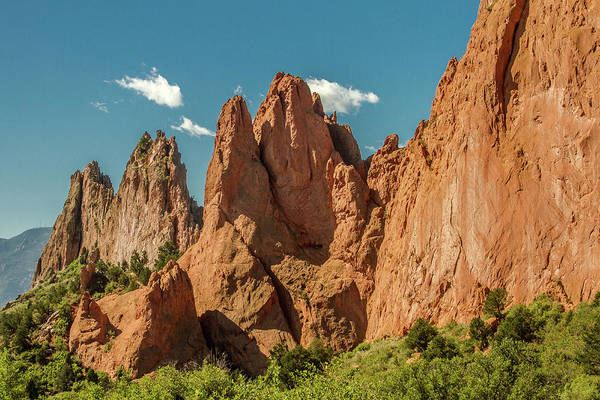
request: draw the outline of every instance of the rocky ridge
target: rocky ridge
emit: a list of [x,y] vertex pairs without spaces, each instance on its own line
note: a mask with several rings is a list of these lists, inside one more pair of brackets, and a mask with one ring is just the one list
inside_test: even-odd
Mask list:
[[[406,147],[399,148],[397,135],[389,136],[377,153],[364,162],[349,127],[337,124],[336,115],[325,116],[319,97],[299,78],[277,73],[253,121],[242,98],[237,96],[224,104],[218,121],[214,152],[207,174],[202,230],[198,239],[171,268],[188,277],[196,315],[208,348],[228,354],[233,363],[254,375],[264,368],[269,350],[278,342],[307,345],[319,337],[336,351],[344,351],[363,341],[402,333],[420,316],[441,324],[454,319],[463,322],[479,313],[487,291],[504,286],[517,302],[528,302],[539,293],[548,293],[567,304],[586,300],[600,288],[598,261],[598,145],[600,101],[593,85],[598,81],[599,39],[594,23],[600,19],[600,5],[584,1],[482,0],[466,53],[460,61],[452,58],[438,86],[429,121],[423,121]],[[109,369],[120,363],[146,356],[135,348],[127,354],[107,352],[110,362],[97,362],[98,344],[72,347],[87,365]],[[129,301],[152,316],[161,305],[146,298],[147,287],[127,294]],[[110,296],[98,302],[99,314],[122,308],[122,297]],[[167,329],[158,342],[166,348],[181,338]],[[74,340],[81,335],[82,312],[78,312],[70,334]],[[154,335],[146,322],[135,329]],[[120,334],[133,336],[132,327]],[[134,369],[139,376],[146,367]]]
[[82,172],[78,171],[72,176],[69,192],[62,212],[56,220],[50,239],[43,251],[36,268],[33,284],[50,277],[72,261],[86,249],[91,253],[97,250],[97,255],[105,261],[117,264],[130,258],[133,252],[146,251],[150,260],[155,258],[159,247],[167,241],[173,241],[181,251],[186,249],[197,239],[201,225],[201,210],[190,197],[187,187],[185,166],[181,162],[181,157],[174,138],[167,139],[162,131],[158,131],[154,142],[148,133],[144,133],[129,160],[118,191],[115,196],[110,178],[102,174],[96,161],[89,163]]

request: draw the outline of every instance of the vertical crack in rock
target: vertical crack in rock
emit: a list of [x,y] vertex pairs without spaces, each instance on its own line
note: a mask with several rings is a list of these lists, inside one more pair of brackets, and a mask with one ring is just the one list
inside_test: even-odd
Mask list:
[[515,36],[528,1],[529,0],[515,0],[515,3],[509,14],[508,19],[503,38],[498,51],[498,55],[496,67],[496,73],[495,77],[497,97],[501,110],[502,114],[506,114],[506,102],[504,89],[505,77],[509,73],[508,68],[514,52],[516,43]]

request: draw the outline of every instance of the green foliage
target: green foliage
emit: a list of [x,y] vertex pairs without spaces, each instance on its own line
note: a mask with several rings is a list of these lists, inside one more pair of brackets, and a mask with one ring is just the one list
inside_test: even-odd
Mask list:
[[143,285],[147,284],[151,273],[150,269],[146,267],[148,261],[148,257],[146,251],[144,250],[141,255],[135,250],[132,255],[129,262],[130,270],[135,274],[137,278]]
[[416,350],[420,352],[424,352],[426,350],[429,343],[432,339],[438,335],[437,329],[432,325],[425,319],[422,318],[417,320],[410,330],[406,338],[405,342],[410,349]]
[[451,359],[459,355],[459,351],[456,342],[452,339],[448,339],[443,336],[438,334],[429,343],[426,350],[424,351],[423,356],[425,359],[430,361],[436,358],[445,359]]
[[[465,326],[452,322],[438,330],[425,320],[417,321],[406,338],[383,339],[358,345],[355,350],[332,357],[331,351],[318,342],[306,349],[300,346],[289,351],[284,345],[275,346],[271,353],[271,362],[263,375],[251,378],[207,362],[192,370],[178,371],[171,367],[160,368],[155,374],[134,381],[124,367],[117,370],[117,380],[110,380],[105,373],[85,369],[67,349],[66,332],[70,322],[70,306],[79,299],[79,293],[71,291],[73,279],[78,278],[80,266],[78,260],[58,276],[55,282],[43,284],[21,297],[17,303],[0,314],[0,400],[33,398],[114,400],[119,399],[240,399],[248,400],[271,399],[349,399],[353,400],[382,399],[465,399],[514,400],[519,399],[600,400],[600,307],[596,304],[582,304],[568,313],[548,296],[538,296],[530,306],[519,305],[501,313],[505,316],[494,336],[489,326],[478,317]],[[119,283],[126,276],[130,284],[137,284],[135,271],[137,259],[126,268],[112,269],[114,281],[108,281],[109,264],[97,269],[107,280],[106,289],[114,284],[117,291],[126,290]],[[57,336],[50,343],[39,340],[40,327],[48,321],[51,314]],[[472,349],[475,341],[482,348],[485,341],[490,348],[483,352]],[[414,349],[421,351],[421,356],[413,355]],[[111,331],[108,336],[113,339],[117,333]]]
[[152,142],[150,135],[146,132],[145,132],[140,139],[137,145],[137,151],[142,155],[146,155],[151,146]]
[[583,348],[579,354],[578,359],[581,363],[587,373],[593,375],[600,375],[600,316],[596,315],[590,328],[585,329],[582,335],[582,339],[584,344]]
[[478,345],[481,350],[489,346],[489,339],[492,334],[492,327],[479,318],[474,318],[470,323],[469,328],[469,332],[470,336]]
[[531,310],[525,306],[521,305],[517,305],[512,309],[510,311],[498,327],[498,331],[495,338],[499,342],[506,339],[511,339],[516,341],[531,342],[537,339],[538,330],[540,329],[540,321],[537,320]]
[[598,292],[597,292],[591,304],[592,304],[593,307],[600,307],[600,291]]
[[158,250],[158,254],[157,258],[154,263],[155,269],[156,271],[160,271],[170,260],[176,260],[181,257],[182,253],[178,249],[174,243],[169,241],[160,246]]
[[331,358],[333,353],[331,348],[324,347],[321,342],[317,340],[306,349],[300,345],[289,352],[286,345],[280,343],[273,348],[270,353],[271,357],[271,363],[275,365],[278,369],[276,374],[279,379],[286,387],[290,388],[294,387],[297,383],[298,376],[307,371],[311,372],[322,371],[325,365]]
[[483,311],[485,314],[489,314],[497,318],[503,318],[505,309],[508,303],[508,296],[507,291],[503,288],[498,288],[489,292],[487,296],[484,304]]

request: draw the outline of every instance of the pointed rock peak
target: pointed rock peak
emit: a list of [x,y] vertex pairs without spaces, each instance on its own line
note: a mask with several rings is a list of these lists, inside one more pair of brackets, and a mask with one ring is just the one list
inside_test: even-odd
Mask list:
[[224,188],[232,189],[235,185],[236,180],[235,176],[247,171],[249,161],[260,159],[259,152],[252,128],[252,120],[245,101],[241,96],[236,95],[224,104],[218,119],[213,155],[208,167],[205,188],[205,204],[209,204],[217,195],[222,194]]
[[151,147],[153,142],[151,136],[146,130],[138,142],[135,149],[138,153],[143,154],[147,153],[150,148]]
[[387,136],[382,147],[379,151],[386,153],[390,153],[396,150],[398,150],[399,139],[397,134],[394,134]]
[[112,184],[109,176],[103,174],[100,169],[97,161],[92,161],[87,165],[83,171],[83,178],[87,179],[104,186],[112,189]]
[[278,72],[274,78],[269,89],[266,100],[278,96],[282,102],[283,108],[288,108],[292,102],[297,103],[304,109],[313,109],[313,98],[309,86],[304,82],[302,78],[281,72]]
[[156,138],[154,141],[148,132],[144,132],[133,151],[130,157],[127,167],[128,169],[133,168],[137,171],[143,166],[156,165],[160,166],[164,173],[169,172],[166,170],[179,169],[184,166],[181,162],[181,156],[178,149],[175,137],[167,138],[165,132],[161,130],[156,130]]
[[239,137],[239,133],[245,133],[252,132],[252,120],[247,108],[245,100],[240,96],[236,95],[224,104],[218,119],[217,125],[216,142],[222,141],[225,137],[234,135]]
[[338,124],[337,117],[337,113],[335,110],[330,116],[326,115],[324,115],[324,117],[325,121],[329,124]]
[[325,115],[322,103],[320,96],[317,92],[313,92],[312,96],[313,102],[313,111],[317,114],[324,117]]

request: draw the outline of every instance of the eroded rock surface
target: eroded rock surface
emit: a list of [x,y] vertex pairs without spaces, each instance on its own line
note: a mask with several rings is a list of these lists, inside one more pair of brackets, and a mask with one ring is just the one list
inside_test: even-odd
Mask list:
[[599,105],[598,91],[592,88],[600,78],[598,67],[600,34],[594,25],[600,16],[598,3],[581,1],[499,0],[494,2],[482,1],[466,53],[460,61],[452,58],[438,87],[429,121],[422,123],[406,148],[396,150],[391,138],[372,158],[368,182],[385,206],[387,218],[375,279],[375,290],[368,304],[369,338],[401,333],[418,317],[426,317],[442,324],[454,318],[463,323],[479,312],[487,290],[505,286],[516,302],[529,302],[539,293],[552,292],[558,282],[565,292],[563,298],[575,303],[589,299],[600,287],[598,219]]
[[97,162],[92,162],[82,172],[78,171],[71,177],[71,186],[62,212],[55,224],[50,238],[37,265],[33,283],[46,279],[70,263],[85,249],[91,252],[96,251],[104,261],[117,264],[130,258],[133,252],[146,251],[150,260],[155,258],[161,245],[172,240],[180,250],[185,250],[197,239],[201,225],[201,210],[191,198],[187,188],[185,167],[181,162],[181,157],[174,138],[167,139],[162,131],[158,131],[154,142],[146,132],[130,157],[117,194],[114,195],[110,179],[101,173]]
[[109,372],[113,375],[121,365],[132,373],[133,377],[139,377],[160,365],[172,364],[180,367],[190,361],[200,362],[208,353],[202,330],[194,306],[192,287],[187,274],[179,268],[172,260],[162,271],[153,273],[147,286],[122,295],[109,295],[96,302],[87,293],[83,295],[70,331],[69,349],[77,354],[84,365]]
[[[539,293],[549,293],[563,303],[577,304],[600,290],[598,189],[600,98],[597,89],[600,34],[594,25],[600,18],[600,5],[587,1],[498,0],[482,2],[464,58],[450,60],[436,92],[429,121],[423,121],[406,147],[399,147],[398,137],[392,134],[372,157],[363,161],[349,127],[337,123],[337,115],[325,116],[321,101],[300,78],[278,73],[252,122],[243,98],[236,96],[223,106],[218,123],[213,156],[207,174],[203,216],[204,226],[196,243],[170,268],[185,280],[191,310],[173,299],[175,315],[185,315],[188,327],[204,334],[208,348],[226,352],[234,364],[255,375],[265,368],[268,352],[278,342],[308,345],[318,337],[337,351],[348,350],[363,340],[401,334],[420,316],[441,324],[454,319],[463,322],[478,314],[488,290],[504,286],[517,302],[528,302]],[[72,345],[85,362],[111,370],[124,361],[142,373],[170,356],[171,339],[180,337],[160,316],[160,302],[170,298],[168,284],[159,296],[150,295],[148,288],[100,300],[96,306],[82,304],[71,334],[94,344]],[[121,359],[104,360],[100,347],[103,342],[102,315],[113,325],[113,320],[136,321],[136,334],[149,338]],[[65,210],[75,208],[81,202],[76,179]],[[114,222],[116,238],[133,239]],[[67,213],[59,219],[64,232],[71,227]],[[118,339],[142,343],[131,333]],[[52,257],[67,257],[68,249],[59,249]],[[161,348],[158,358],[143,348]],[[130,169],[129,183],[141,179]],[[140,313],[129,317],[133,304]],[[133,156],[130,165],[139,165],[139,160]],[[125,251],[113,242],[114,252]]]

